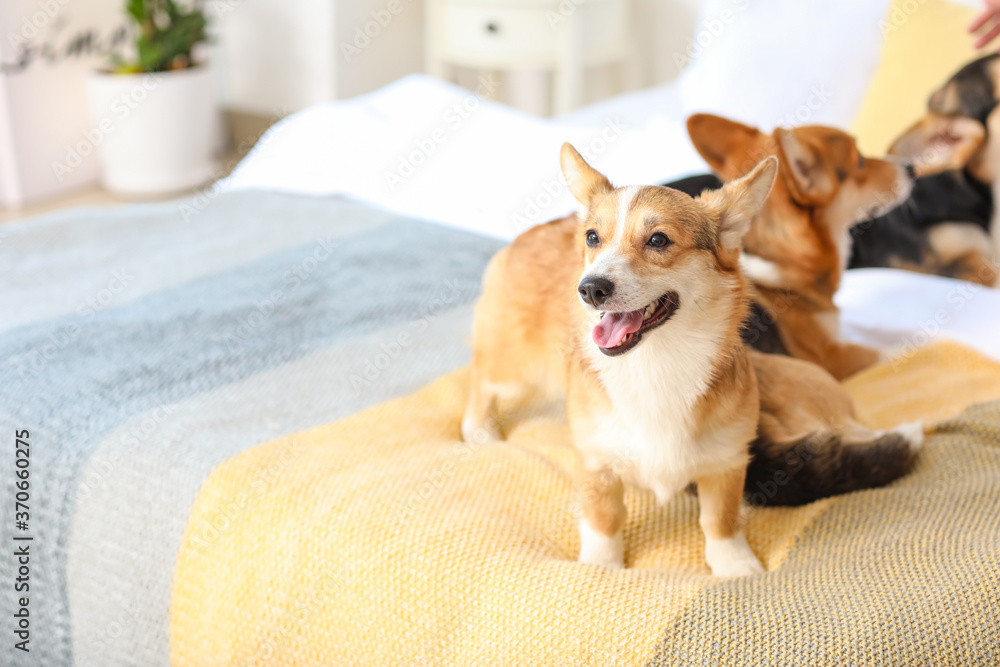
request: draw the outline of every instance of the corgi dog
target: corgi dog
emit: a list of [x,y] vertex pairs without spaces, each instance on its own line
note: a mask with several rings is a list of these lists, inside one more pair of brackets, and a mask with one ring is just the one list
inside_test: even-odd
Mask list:
[[745,175],[758,161],[770,155],[780,158],[778,179],[760,214],[745,237],[741,264],[754,289],[752,308],[743,339],[760,351],[789,355],[816,363],[840,381],[880,360],[879,351],[839,340],[839,311],[833,300],[850,255],[850,230],[859,223],[897,207],[910,193],[915,173],[909,162],[864,157],[858,150],[853,136],[831,127],[811,126],[775,130],[772,136],[744,124],[710,114],[695,114],[686,121],[692,144],[718,176],[705,175],[665,184],[694,195]]
[[1000,113],[997,109],[1000,86],[1000,55],[992,54],[980,58],[963,67],[929,97],[927,114],[893,143],[888,153],[914,160],[919,176],[905,205],[855,227],[852,231],[853,244],[849,268],[882,267],[901,268],[952,277],[990,286],[998,286],[1000,254],[1000,227],[994,204],[1000,167]]
[[661,186],[614,187],[567,143],[560,154],[564,178],[581,209],[576,214],[527,230],[489,262],[474,319],[472,381],[461,433],[467,442],[502,440],[500,402],[538,393],[565,397],[569,427],[581,460],[580,562],[621,568],[626,562],[624,483],[639,485],[663,503],[693,482],[698,494],[707,565],[716,577],[744,576],[764,571],[741,531],[740,509],[744,494],[755,504],[801,504],[825,495],[886,484],[907,471],[923,438],[919,423],[885,433],[869,430],[853,420],[853,404],[829,374],[808,362],[749,351],[740,337],[751,293],[738,263],[742,241],[768,195],[778,171],[778,159],[769,156],[743,177],[697,198]]

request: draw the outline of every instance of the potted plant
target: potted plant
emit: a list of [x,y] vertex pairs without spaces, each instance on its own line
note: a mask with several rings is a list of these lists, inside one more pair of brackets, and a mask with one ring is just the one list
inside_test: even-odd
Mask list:
[[134,28],[134,50],[127,56],[115,56],[112,67],[92,74],[88,85],[94,126],[91,137],[98,150],[102,167],[102,183],[107,190],[126,196],[175,193],[201,185],[212,177],[213,155],[218,118],[212,78],[209,68],[195,59],[195,48],[207,42],[207,21],[198,0],[182,5],[174,0],[125,0],[125,10]]

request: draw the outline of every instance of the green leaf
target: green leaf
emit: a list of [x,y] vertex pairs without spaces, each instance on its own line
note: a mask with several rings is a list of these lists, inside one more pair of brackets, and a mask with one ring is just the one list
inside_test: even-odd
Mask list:
[[142,23],[146,17],[145,0],[126,0],[126,13],[133,17],[137,23]]
[[172,21],[177,19],[181,15],[179,10],[174,0],[166,0],[165,9],[167,15]]
[[186,11],[174,0],[125,0],[126,13],[136,21],[138,29],[136,39],[137,67],[143,71],[154,72],[167,70],[182,56],[190,63],[192,50],[199,44],[208,41],[207,20],[198,1],[194,0]]

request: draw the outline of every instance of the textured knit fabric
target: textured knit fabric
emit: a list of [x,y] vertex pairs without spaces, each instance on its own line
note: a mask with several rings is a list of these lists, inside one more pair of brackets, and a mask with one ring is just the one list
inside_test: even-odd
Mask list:
[[[160,204],[69,211],[0,227],[0,431],[31,430],[32,639],[30,655],[0,650],[0,665],[156,666],[169,664],[171,585],[192,508],[208,478],[260,444],[340,419],[412,392],[467,363],[471,309],[485,264],[500,243],[339,200],[244,192]],[[479,599],[455,610],[426,596],[409,596],[408,616],[427,629],[434,661],[461,662],[453,646],[461,641],[517,647],[504,632],[545,634],[548,610],[522,616],[521,589],[504,589],[508,568],[490,569],[499,557],[519,559],[518,575],[535,583],[530,598],[548,581],[517,542],[484,543],[479,568],[460,579],[436,576],[441,550],[422,547],[421,508],[437,497],[451,497],[447,480],[466,459],[444,456],[457,446],[457,407],[439,468],[426,469],[427,440],[414,439],[413,459],[388,477],[378,462],[371,463],[372,479],[343,477],[347,489],[371,483],[377,492],[362,513],[376,524],[378,501],[409,489],[405,475],[419,475],[420,488],[402,499],[413,532],[395,557],[430,587],[480,591]],[[478,485],[510,495],[498,507],[484,509],[476,487],[453,510],[483,530],[521,534],[526,516],[533,517],[525,541],[529,550],[559,550],[551,568],[574,568],[576,502],[563,472],[528,486],[504,458],[496,467],[469,477]],[[911,361],[927,360],[921,393],[889,371],[867,384],[878,407],[890,392],[911,392],[900,399],[935,415],[943,407],[996,396],[992,365],[978,366],[978,357],[948,353],[934,361],[927,350]],[[521,463],[536,472],[570,465],[557,411],[524,425]],[[783,561],[783,546],[827,506],[821,503],[756,524],[753,545],[778,544],[765,558],[770,568]],[[672,618],[687,608],[657,588],[646,596],[653,602],[621,625],[652,655],[668,624],[651,610],[673,604]],[[655,528],[647,519],[684,517],[694,509],[686,497],[662,509],[632,494],[633,536]],[[630,549],[632,562],[663,569],[677,592],[687,579],[665,566],[678,559],[668,542],[645,551]],[[348,601],[360,614],[392,616],[397,609],[381,606],[406,589],[402,580],[387,578],[397,589]],[[350,541],[344,567],[362,569],[389,555]],[[224,507],[198,515],[220,528],[219,545],[243,511]],[[279,456],[268,474],[252,477],[246,502],[291,469]],[[11,544],[14,505],[0,502],[0,542]],[[438,537],[451,552],[456,523],[436,512]],[[506,620],[492,638],[470,633],[487,615]],[[0,477],[11,498],[14,455],[0,457]],[[299,537],[291,537],[281,558],[303,559]],[[552,434],[548,453],[538,451],[531,429]],[[392,641],[378,625],[363,625],[357,634]],[[607,633],[607,617],[597,616],[581,632]],[[11,582],[14,559],[0,557],[0,579]],[[14,609],[15,591],[6,585],[0,594],[3,609]],[[369,447],[376,452],[398,441],[395,431]],[[0,634],[12,639],[14,617],[4,614]],[[298,621],[274,615],[281,637]],[[298,616],[318,598],[294,599]],[[531,499],[559,495],[554,510]],[[232,663],[269,660],[251,651]],[[421,653],[415,650],[391,662],[413,663]],[[573,614],[587,605],[559,606],[558,614]],[[704,576],[699,556],[684,566]],[[601,663],[603,648],[579,662]],[[433,400],[425,417],[433,420],[441,407]],[[404,478],[392,492],[378,482]],[[700,537],[690,532],[691,549],[699,549]],[[317,533],[330,537],[331,523]]]
[[[31,436],[31,653],[12,651],[12,641],[0,646],[0,664],[57,666],[165,665],[168,661],[168,606],[175,556],[190,507],[203,480],[219,463],[259,443],[352,414],[363,408],[409,392],[468,362],[467,336],[482,271],[499,242],[334,199],[243,192],[164,204],[72,210],[0,229],[0,425],[11,454],[0,457],[3,498],[14,498],[14,430],[29,429]],[[0,589],[0,635],[13,639],[15,590],[5,583]],[[0,541],[8,551],[14,529],[13,502],[0,502]],[[15,559],[0,557],[0,581],[12,582]]]
[[[420,391],[345,419],[253,448],[220,465],[201,486],[177,558],[171,606],[171,657],[174,665],[459,665],[482,664],[579,665],[885,665],[890,664],[985,665],[997,655],[1000,525],[1000,403],[989,403],[936,426],[913,473],[888,487],[829,499],[800,508],[757,509],[748,516],[747,537],[769,572],[743,580],[714,580],[705,565],[695,497],[683,494],[661,507],[648,492],[627,489],[626,570],[576,564],[578,511],[571,481],[576,463],[563,416],[556,409],[519,420],[505,443],[472,446],[459,440],[459,425],[467,394],[466,370],[447,375]],[[847,383],[871,424],[890,425],[932,414],[943,419],[980,400],[1000,398],[1000,367],[955,344],[937,344],[896,363],[872,369]]]

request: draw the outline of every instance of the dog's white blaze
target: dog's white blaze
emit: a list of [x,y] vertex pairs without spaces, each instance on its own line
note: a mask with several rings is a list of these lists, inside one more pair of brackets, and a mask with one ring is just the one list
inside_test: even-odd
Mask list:
[[578,561],[582,563],[601,565],[607,567],[615,567],[620,568],[624,566],[624,547],[622,529],[612,536],[608,536],[594,530],[585,518],[581,518],[579,529],[581,545]]
[[628,270],[628,263],[627,259],[616,251],[616,248],[608,248],[600,252],[592,263],[588,263],[587,267],[581,279],[592,276],[606,277],[610,279],[614,282],[616,278],[626,273],[631,274]]
[[612,238],[602,238],[602,247],[594,260],[587,259],[581,281],[587,277],[604,277],[615,283],[615,295],[605,304],[598,310],[622,311],[639,309],[659,296],[651,296],[646,303],[641,301],[636,289],[636,280],[630,268],[628,259],[621,253],[622,245],[627,242],[627,234],[626,215],[641,188],[637,186],[624,187],[618,191],[618,207],[614,233]]
[[[605,237],[601,239],[602,246],[595,265],[605,256],[617,256],[626,232],[626,219],[627,213],[635,197],[640,190],[639,186],[628,186],[620,189],[616,192],[618,207],[614,231],[611,238]],[[586,266],[590,266],[589,258]]]
[[639,186],[630,186],[618,189],[618,207],[615,234],[615,242],[616,246],[620,244],[626,233],[628,212],[635,198],[640,190]]
[[615,228],[612,238],[601,238],[602,247],[595,260],[591,262],[590,258],[586,258],[584,277],[595,276],[601,276],[613,279],[623,266],[627,266],[627,262],[621,254],[620,248],[626,232],[625,216],[640,188],[635,185],[617,190],[618,208]]

